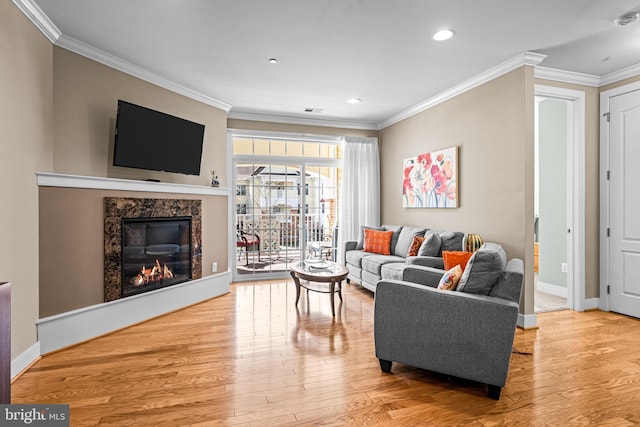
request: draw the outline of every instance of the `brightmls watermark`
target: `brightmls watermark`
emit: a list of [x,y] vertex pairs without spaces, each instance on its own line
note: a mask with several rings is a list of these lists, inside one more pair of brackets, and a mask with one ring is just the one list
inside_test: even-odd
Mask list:
[[70,427],[69,416],[69,405],[65,404],[38,405],[16,404],[0,405],[0,426],[25,426]]

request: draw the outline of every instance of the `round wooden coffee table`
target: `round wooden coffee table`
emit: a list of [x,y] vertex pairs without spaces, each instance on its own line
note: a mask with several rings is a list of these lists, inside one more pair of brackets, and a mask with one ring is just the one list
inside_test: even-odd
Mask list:
[[292,264],[290,273],[296,286],[296,306],[300,297],[300,290],[304,287],[307,291],[326,293],[330,293],[332,315],[335,316],[334,299],[334,293],[337,292],[341,302],[342,300],[341,289],[342,281],[348,276],[348,271],[345,266],[329,261],[311,261],[307,260]]

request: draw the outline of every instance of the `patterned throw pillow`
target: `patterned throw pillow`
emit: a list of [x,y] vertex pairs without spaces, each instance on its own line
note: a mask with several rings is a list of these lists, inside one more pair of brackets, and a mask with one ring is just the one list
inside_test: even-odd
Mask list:
[[459,264],[447,271],[445,273],[440,280],[437,289],[444,290],[455,290],[457,286],[462,275],[462,270]]
[[443,254],[444,267],[446,271],[452,268],[457,265],[460,265],[461,269],[464,271],[469,260],[473,254],[472,252],[458,251],[443,251],[442,256]]
[[384,255],[390,255],[390,250],[391,240],[393,235],[393,231],[380,231],[369,229],[364,229],[364,236],[363,249],[365,252],[369,252]]
[[416,236],[413,239],[411,246],[410,246],[408,251],[407,256],[417,256],[420,248],[422,244],[425,239],[424,237]]

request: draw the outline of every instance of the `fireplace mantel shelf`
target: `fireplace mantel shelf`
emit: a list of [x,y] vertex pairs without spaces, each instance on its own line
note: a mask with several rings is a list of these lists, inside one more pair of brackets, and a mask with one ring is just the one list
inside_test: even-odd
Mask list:
[[229,196],[230,192],[228,188],[199,186],[193,185],[132,180],[111,178],[49,173],[36,172],[38,186],[55,187],[97,189],[133,191],[168,193],[190,194],[203,195],[214,195]]

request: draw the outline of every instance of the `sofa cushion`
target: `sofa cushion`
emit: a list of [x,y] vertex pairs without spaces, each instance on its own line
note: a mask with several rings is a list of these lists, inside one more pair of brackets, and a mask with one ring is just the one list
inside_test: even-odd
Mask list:
[[462,251],[463,247],[462,243],[465,235],[463,232],[455,231],[435,231],[440,237],[442,242],[441,245],[441,251]]
[[474,294],[489,295],[493,287],[500,277],[506,266],[506,255],[503,249],[500,245],[493,243],[485,243],[480,249],[473,254],[469,261],[456,290]]
[[391,245],[391,241],[393,233],[392,231],[381,231],[368,229],[364,229],[364,246],[363,250],[366,252],[376,253],[382,255],[390,255],[391,253],[390,249]]
[[458,284],[463,272],[461,266],[458,264],[452,268],[446,271],[440,280],[438,284],[437,289],[444,290],[455,290]]
[[425,239],[424,237],[416,236],[415,236],[409,249],[407,255],[407,257],[412,256],[417,256],[420,248],[422,244]]
[[359,250],[352,250],[345,253],[345,257],[346,263],[354,266],[358,268],[362,268],[362,259],[367,256],[371,256],[373,254]]
[[386,224],[385,226],[383,223],[382,227],[386,230],[391,231],[393,231],[393,235],[391,243],[391,253],[393,254],[395,253],[395,249],[398,241],[398,238],[403,227],[403,226],[390,225]]
[[464,271],[469,260],[473,254],[472,252],[460,251],[443,251],[442,256],[443,254],[444,267],[446,271],[452,268],[456,265],[460,265],[462,271]]
[[386,264],[393,263],[405,263],[405,258],[396,256],[374,255],[370,255],[362,259],[362,269],[366,271],[381,277],[381,267]]
[[360,228],[360,232],[358,240],[356,244],[356,250],[360,250],[363,249],[364,245],[364,229],[369,229],[382,231],[386,230],[382,227],[366,226],[361,226]]
[[382,265],[381,270],[381,279],[399,280],[403,280],[403,272],[406,266],[405,262],[394,262]]
[[415,236],[423,236],[426,230],[425,228],[407,227],[403,227],[401,231],[396,245],[393,254],[404,258],[406,257],[409,249]]
[[418,256],[427,256],[436,257],[440,255],[441,245],[441,240],[440,235],[430,230],[427,230],[424,235],[425,239],[422,244],[418,252]]

